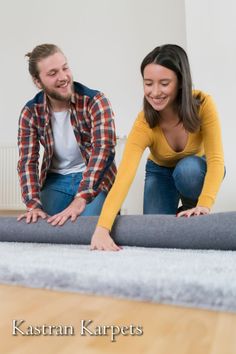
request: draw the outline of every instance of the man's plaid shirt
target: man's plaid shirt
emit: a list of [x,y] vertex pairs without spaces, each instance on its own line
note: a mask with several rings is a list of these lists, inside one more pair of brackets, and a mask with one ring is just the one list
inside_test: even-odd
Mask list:
[[[116,167],[114,162],[116,141],[115,128],[112,109],[108,100],[103,93],[88,88],[80,83],[74,82],[74,92],[71,99],[70,110],[70,116],[71,122],[81,153],[86,165],[82,180],[79,186],[78,195],[89,202],[102,190],[109,191],[114,181],[116,173]],[[44,92],[40,91],[33,99],[26,104],[21,113],[19,121],[18,137],[19,159],[17,168],[20,180],[23,201],[26,205],[27,209],[37,208],[41,208],[40,195],[40,191],[44,183],[51,164],[53,154],[54,146],[53,134],[50,121],[51,117],[49,102]],[[44,148],[44,154],[42,163],[40,177],[39,174],[39,158],[40,142]]]

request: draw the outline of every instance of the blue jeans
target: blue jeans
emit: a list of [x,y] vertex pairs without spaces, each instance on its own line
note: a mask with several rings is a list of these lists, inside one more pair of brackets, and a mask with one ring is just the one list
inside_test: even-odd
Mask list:
[[[57,173],[50,173],[48,174],[44,185],[41,191],[40,198],[42,203],[43,209],[47,214],[51,216],[60,212],[69,206],[73,200],[78,190],[79,185],[82,179],[82,173],[78,172],[65,175],[61,175]],[[101,210],[105,199],[107,194],[102,191],[93,200],[93,201],[86,205],[86,207],[81,216],[93,216],[100,215]]]
[[146,171],[144,191],[144,197],[143,210],[144,214],[176,214],[180,198],[185,209],[195,207],[202,189],[207,168],[205,157],[189,156],[180,160],[174,168],[163,167],[158,165],[151,160],[148,160],[146,164]]

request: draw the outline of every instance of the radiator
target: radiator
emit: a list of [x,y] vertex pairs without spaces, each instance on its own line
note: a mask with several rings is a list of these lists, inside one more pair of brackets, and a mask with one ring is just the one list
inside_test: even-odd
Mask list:
[[[21,193],[20,189],[18,176],[17,172],[18,150],[17,146],[13,145],[0,145],[0,168],[1,166],[0,175],[0,210],[19,210],[26,209],[21,199]],[[119,164],[124,146],[126,139],[125,135],[124,137],[118,137],[117,141],[116,154],[116,163]]]
[[24,206],[21,200],[21,195],[17,171],[18,151],[17,146],[13,145],[0,145],[0,167],[1,165],[0,174],[0,209],[13,210],[24,209]]

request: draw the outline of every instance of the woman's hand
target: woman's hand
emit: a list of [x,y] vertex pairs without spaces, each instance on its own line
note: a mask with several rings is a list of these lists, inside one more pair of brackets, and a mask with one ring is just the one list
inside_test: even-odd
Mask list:
[[206,215],[210,213],[210,209],[206,207],[198,206],[195,207],[181,212],[176,215],[177,217],[181,217],[183,216],[188,217],[193,216]]
[[109,230],[103,227],[99,226],[97,226],[91,240],[91,243],[90,250],[97,250],[114,251],[118,251],[122,248],[118,246],[117,246],[111,237],[110,238]]

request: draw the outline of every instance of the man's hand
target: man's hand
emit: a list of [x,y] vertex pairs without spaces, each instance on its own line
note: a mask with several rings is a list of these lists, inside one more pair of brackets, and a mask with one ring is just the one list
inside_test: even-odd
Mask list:
[[92,237],[91,243],[90,250],[99,250],[114,251],[118,251],[122,248],[118,246],[117,246],[109,234],[109,230],[108,230],[105,228],[98,226],[97,226],[94,233]]
[[25,213],[20,215],[17,219],[17,221],[19,221],[25,218],[26,218],[26,223],[28,224],[32,222],[34,223],[37,222],[38,218],[46,219],[47,218],[47,214],[41,209],[40,208],[36,208],[31,210]]
[[47,220],[52,226],[58,225],[61,226],[70,218],[73,223],[77,218],[84,210],[86,206],[86,200],[82,198],[76,197],[71,203],[68,207],[61,212],[51,217]]
[[196,207],[195,207],[191,209],[186,210],[181,212],[176,215],[177,217],[181,217],[183,216],[188,217],[193,216],[206,215],[210,213],[210,209],[206,207],[198,206]]

